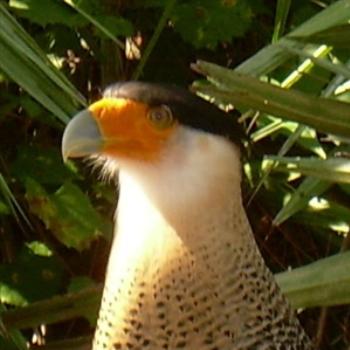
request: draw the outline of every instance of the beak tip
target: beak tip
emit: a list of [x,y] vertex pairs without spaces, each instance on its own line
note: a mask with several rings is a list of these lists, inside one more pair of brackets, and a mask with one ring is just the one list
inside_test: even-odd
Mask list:
[[63,161],[66,162],[69,158],[78,157],[82,157],[99,152],[102,146],[102,136],[97,123],[91,112],[88,110],[83,110],[76,115],[67,125],[62,138],[62,145],[61,150]]

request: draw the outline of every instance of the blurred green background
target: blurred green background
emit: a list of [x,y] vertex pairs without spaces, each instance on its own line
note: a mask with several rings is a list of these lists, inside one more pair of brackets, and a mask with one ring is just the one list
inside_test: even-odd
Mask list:
[[300,311],[301,321],[319,349],[348,349],[350,345],[350,238],[350,162],[350,0],[128,0],[0,0],[0,350],[28,349],[87,349],[93,332],[112,235],[114,210],[118,201],[114,184],[102,182],[86,161],[63,164],[60,153],[60,142],[64,126],[74,113],[99,97],[104,88],[113,81],[134,79],[174,83],[191,89],[226,110],[229,118],[235,118],[234,108],[242,114],[239,120],[246,132],[243,157],[244,201],[259,245],[268,264],[293,306]]

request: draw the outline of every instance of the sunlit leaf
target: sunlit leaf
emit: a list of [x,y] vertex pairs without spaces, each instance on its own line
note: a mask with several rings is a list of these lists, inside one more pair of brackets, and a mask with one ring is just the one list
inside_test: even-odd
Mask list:
[[102,285],[99,285],[76,292],[67,294],[62,296],[58,296],[42,301],[33,303],[28,306],[7,311],[2,314],[2,319],[6,327],[10,329],[15,328],[20,328],[18,329],[33,327],[37,326],[43,323],[49,324],[68,320],[74,317],[83,317],[86,312],[88,312],[92,315],[97,315],[99,305],[102,294]]
[[313,96],[296,91],[283,89],[261,81],[250,76],[244,75],[208,62],[198,61],[195,66],[195,69],[208,77],[215,85],[208,86],[207,84],[194,84],[193,88],[200,93],[210,96],[226,103],[231,103],[237,106],[256,109],[266,113],[281,117],[311,126],[321,131],[337,134],[350,137],[350,104]]
[[329,188],[332,183],[311,177],[306,178],[292,195],[288,201],[281,209],[276,216],[273,221],[274,225],[280,225],[286,220],[294,214],[307,206],[311,198],[319,195]]
[[344,24],[325,29],[325,30],[317,32],[307,36],[296,36],[291,35],[291,39],[299,40],[305,42],[315,43],[320,44],[325,44],[339,48],[350,48],[350,43],[349,39],[350,35],[350,24],[346,23],[348,24]]
[[[265,138],[282,134],[282,135],[289,136],[296,132],[299,124],[294,122],[286,121],[270,116],[265,117],[261,116],[257,122],[259,126],[250,136],[252,141],[257,142]],[[311,151],[324,159],[326,155],[317,137],[316,132],[314,129],[308,127],[304,127],[300,135],[295,142],[300,145],[304,148]]]
[[288,172],[292,172],[301,173],[305,175],[313,176],[331,182],[339,182],[350,183],[350,160],[345,158],[334,158],[322,159],[306,157],[307,158],[293,157],[286,157],[270,156],[266,156],[266,160],[274,161],[277,162],[277,166],[273,169]]
[[[294,44],[287,41],[282,38],[279,42],[264,47],[257,53],[240,64],[236,69],[237,72],[258,76],[270,72],[285,62],[294,55],[279,44],[290,45],[292,48]],[[288,34],[291,36],[307,36],[347,22],[350,16],[350,0],[338,0],[320,12],[313,16],[294,30]]]
[[70,116],[79,106],[85,103],[84,99],[63,74],[62,74],[50,63],[45,54],[34,41],[17,22],[6,9],[3,3],[0,3],[0,50],[1,54],[0,67],[9,77],[21,86],[40,103],[63,122],[67,122]]
[[88,248],[93,240],[107,232],[110,229],[108,223],[104,222],[100,216],[92,206],[87,196],[74,184],[67,182],[62,186],[53,194],[48,194],[42,186],[31,178],[26,178],[26,196],[31,212],[37,215],[44,223],[47,229],[50,229],[57,239],[68,247],[72,247],[78,250],[82,250]]
[[[350,209],[333,201],[322,198],[316,198],[318,197],[312,199],[310,205],[304,210],[297,212],[292,219],[301,224],[307,227],[312,228],[318,231],[322,229],[327,231],[329,236],[331,231],[332,231],[341,237],[347,235],[350,227],[349,223]],[[328,238],[332,241],[332,236]]]
[[38,241],[31,241],[33,242],[26,243],[26,247],[34,254],[38,256],[49,257],[53,255],[53,253],[51,249],[46,245],[42,242]]
[[272,38],[272,42],[276,42],[281,36],[285,29],[288,14],[290,9],[291,1],[292,0],[278,0],[277,3],[275,18],[274,32]]
[[346,304],[350,302],[350,252],[329,257],[303,267],[279,274],[276,277],[278,283],[295,308]]

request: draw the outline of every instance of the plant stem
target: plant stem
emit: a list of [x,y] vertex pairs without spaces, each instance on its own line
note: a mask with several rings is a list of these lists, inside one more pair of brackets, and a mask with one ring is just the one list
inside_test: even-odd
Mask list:
[[148,44],[138,65],[132,77],[134,80],[138,80],[141,75],[142,75],[143,71],[143,69],[148,59],[158,40],[162,31],[164,28],[169,17],[176,2],[176,0],[168,0],[164,10],[155,30]]

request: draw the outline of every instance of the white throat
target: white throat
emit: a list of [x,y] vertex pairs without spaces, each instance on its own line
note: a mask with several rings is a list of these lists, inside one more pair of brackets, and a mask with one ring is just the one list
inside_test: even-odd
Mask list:
[[242,214],[240,183],[240,168],[239,153],[235,146],[223,138],[204,133],[183,128],[167,149],[162,160],[155,164],[130,163],[122,161],[120,165],[121,169],[119,174],[120,192],[118,207],[116,214],[116,238],[112,249],[119,252],[110,255],[118,259],[115,266],[134,265],[140,266],[140,259],[144,261],[143,266],[153,263],[155,257],[164,262],[172,254],[178,254],[177,247],[187,246],[190,250],[199,242],[209,237],[200,237],[206,234],[208,226],[217,225],[221,226],[223,221],[231,222],[234,215]]
[[206,133],[185,128],[181,128],[166,149],[161,160],[154,164],[126,163],[121,165],[119,177],[121,192],[118,206],[123,208],[123,213],[119,213],[119,221],[125,215],[128,207],[134,212],[140,213],[146,210],[145,206],[150,206],[154,208],[172,225],[176,226],[188,220],[201,219],[210,212],[215,215],[216,211],[223,211],[228,209],[226,206],[233,202],[241,203],[240,181],[241,181],[239,153],[238,149],[224,138]]

